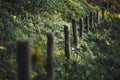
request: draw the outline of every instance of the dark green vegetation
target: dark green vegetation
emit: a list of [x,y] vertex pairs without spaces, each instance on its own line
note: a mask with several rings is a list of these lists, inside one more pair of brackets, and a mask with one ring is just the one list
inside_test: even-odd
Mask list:
[[[84,35],[83,39],[79,39],[78,46],[79,47],[75,47],[73,44],[71,21],[74,18],[79,18],[83,16],[89,15],[88,12],[91,11],[99,10],[99,7],[94,7],[88,4],[86,4],[81,0],[60,0],[62,1],[54,0],[33,0],[33,2],[29,0],[27,0],[23,2],[20,0],[13,2],[10,0],[10,2],[7,2],[3,0],[0,4],[0,80],[16,80],[17,76],[16,50],[16,43],[18,40],[29,39],[30,43],[31,43],[33,62],[33,72],[32,76],[33,78],[37,78],[43,80],[46,78],[46,72],[44,68],[45,64],[47,46],[46,44],[47,40],[46,35],[49,32],[54,32],[55,34],[55,80],[120,80],[120,25],[120,9],[119,11],[120,5],[118,4],[120,0],[114,0],[117,2],[116,6],[116,10],[110,11],[106,11],[105,18],[95,29],[91,30],[88,34],[86,32]],[[70,61],[67,64],[66,62],[64,50],[64,25],[66,24],[70,26],[71,53]]]

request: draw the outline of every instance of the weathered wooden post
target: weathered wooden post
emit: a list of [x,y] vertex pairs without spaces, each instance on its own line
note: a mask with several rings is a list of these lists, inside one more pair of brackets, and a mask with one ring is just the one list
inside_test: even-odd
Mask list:
[[85,23],[86,21],[85,26],[86,24],[86,30],[88,34],[89,30],[89,17],[87,15],[85,18]]
[[67,25],[64,26],[64,31],[65,43],[65,56],[67,59],[68,61],[70,58],[70,43],[69,34],[69,30]]
[[25,41],[19,41],[17,44],[17,55],[18,69],[18,80],[32,80],[31,75],[31,59],[30,48],[29,41],[27,40]]
[[[70,54],[71,50],[70,49],[70,44],[69,31],[69,27],[66,25],[64,25],[64,31],[65,43],[65,54],[66,60],[65,58],[66,62],[64,65],[65,67],[65,72],[68,73],[69,71],[69,66]],[[68,76],[68,80],[69,80],[69,74],[66,76]]]
[[90,19],[89,17],[90,29],[94,28],[93,27],[93,14],[94,13],[90,12]]
[[80,24],[79,31],[80,37],[82,40],[83,36],[83,33],[84,29],[83,25],[84,21],[83,22],[83,17],[79,19],[79,26]]
[[46,65],[47,76],[48,80],[54,80],[54,65],[55,67],[54,60],[54,33],[48,33],[47,36],[47,52]]
[[97,25],[101,23],[100,22],[99,12],[98,10],[96,15],[97,21]]
[[76,21],[75,19],[72,20],[72,24],[73,34],[74,42],[73,42],[76,47],[78,44],[78,39],[77,34]]
[[105,11],[103,7],[102,9],[102,19],[104,19],[104,11]]

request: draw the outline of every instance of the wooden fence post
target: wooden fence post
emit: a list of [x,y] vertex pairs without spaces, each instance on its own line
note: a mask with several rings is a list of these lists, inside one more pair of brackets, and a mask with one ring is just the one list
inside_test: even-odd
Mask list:
[[97,19],[97,25],[101,23],[100,22],[99,12],[98,10],[96,15]]
[[90,25],[90,29],[94,28],[93,27],[93,14],[94,13],[90,12],[90,17],[89,21]]
[[83,24],[83,18],[80,18],[79,21],[79,26],[80,24],[79,31],[81,40],[83,37],[83,33],[84,29]]
[[52,33],[48,33],[47,36],[47,52],[46,65],[47,76],[48,80],[54,80],[54,64],[55,66],[54,61],[54,34]]
[[18,80],[32,80],[31,75],[31,60],[30,47],[29,43],[26,39],[26,41],[19,41],[17,44],[17,55],[18,69]]
[[76,24],[76,20],[74,19],[72,20],[72,24],[73,34],[74,42],[73,42],[76,47],[78,44],[77,31]]
[[65,41],[65,56],[67,59],[68,61],[70,58],[70,45],[69,32],[68,26],[65,25],[64,27],[64,31]]
[[88,34],[89,31],[89,17],[87,15],[85,18],[86,26],[86,30]]
[[102,19],[104,19],[104,8],[102,8]]

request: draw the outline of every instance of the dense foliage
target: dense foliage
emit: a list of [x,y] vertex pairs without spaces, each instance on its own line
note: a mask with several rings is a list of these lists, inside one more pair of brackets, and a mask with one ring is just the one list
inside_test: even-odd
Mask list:
[[[46,44],[47,40],[46,35],[49,32],[54,32],[55,34],[55,80],[80,80],[78,79],[85,80],[119,80],[120,78],[120,68],[119,70],[120,64],[120,34],[120,26],[119,28],[120,22],[120,9],[119,0],[109,0],[112,1],[110,2],[115,1],[114,7],[114,10],[112,6],[107,10],[105,10],[105,18],[99,25],[95,27],[95,29],[89,32],[84,34],[84,38],[79,40],[79,44],[76,48],[73,44],[71,21],[73,19],[79,19],[80,17],[84,17],[89,15],[89,11],[93,11],[94,13],[104,7],[105,6],[99,5],[100,6],[95,5],[97,3],[92,3],[94,6],[90,4],[86,3],[84,3],[85,0],[51,0],[23,0],[25,1],[19,0],[13,0],[5,1],[7,0],[4,0],[0,1],[0,80],[16,80],[17,78],[17,73],[16,52],[16,42],[20,40],[22,40],[29,39],[29,40],[31,44],[31,49],[33,61],[33,69],[32,76],[35,80],[39,80],[40,79],[45,80],[46,78],[46,72],[44,68],[45,67],[46,49]],[[69,63],[66,63],[66,60],[64,54],[64,31],[63,26],[67,24],[70,28],[71,50],[71,55]],[[101,17],[101,10],[99,13]]]

